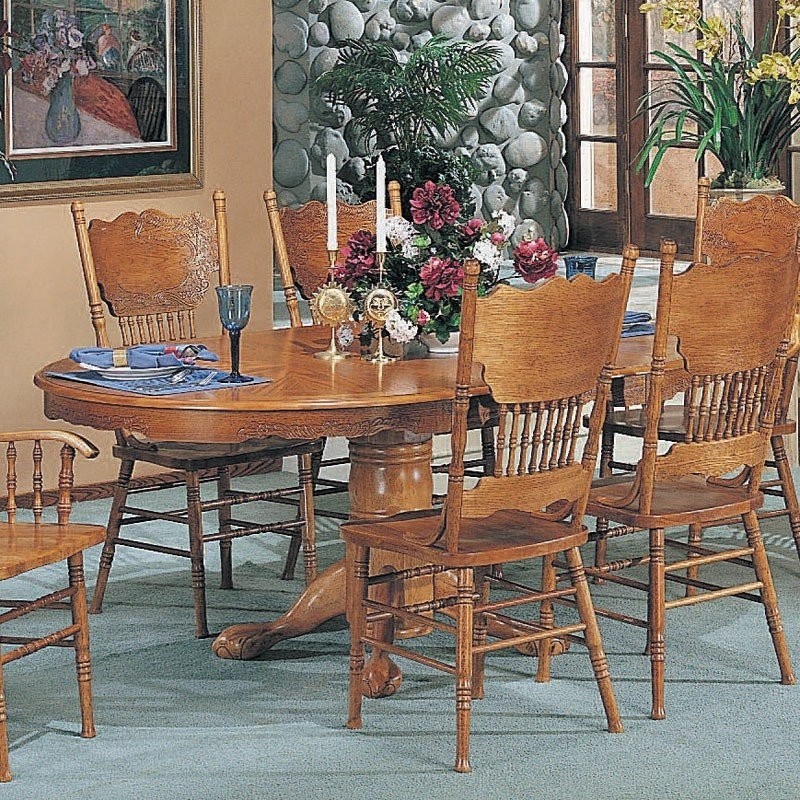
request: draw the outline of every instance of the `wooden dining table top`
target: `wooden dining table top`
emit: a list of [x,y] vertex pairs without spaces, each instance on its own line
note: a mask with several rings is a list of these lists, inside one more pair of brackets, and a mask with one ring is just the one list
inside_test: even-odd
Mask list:
[[[269,382],[170,395],[147,396],[60,379],[47,373],[81,370],[70,358],[48,364],[36,373],[33,383],[43,391],[45,416],[103,430],[127,429],[161,441],[233,442],[273,435],[295,438],[316,438],[320,436],[364,436],[395,427],[411,431],[434,433],[449,431],[457,358],[453,356],[418,358],[383,364],[370,363],[356,356],[332,362],[314,358],[314,353],[327,349],[331,330],[326,327],[309,327],[255,331],[245,330],[242,336],[241,370],[245,374],[266,378]],[[614,375],[619,376],[641,374],[649,369],[653,336],[622,338]],[[228,343],[225,337],[203,337],[204,345],[222,356],[218,366],[221,371],[228,369]],[[477,366],[471,386],[475,397],[488,392]]]

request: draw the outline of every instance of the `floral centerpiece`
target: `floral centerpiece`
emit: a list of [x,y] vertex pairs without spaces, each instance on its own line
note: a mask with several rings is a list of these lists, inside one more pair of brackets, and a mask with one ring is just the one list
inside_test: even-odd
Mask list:
[[653,88],[641,101],[639,112],[649,118],[650,129],[636,163],[637,169],[642,170],[649,163],[645,179],[646,186],[651,183],[666,151],[678,143],[689,143],[695,145],[697,161],[707,152],[717,157],[724,170],[711,185],[724,188],[763,188],[779,183],[776,177],[778,162],[800,125],[797,103],[800,98],[800,48],[788,28],[791,18],[800,18],[800,3],[795,0],[774,0],[778,23],[774,33],[768,32],[757,42],[750,42],[739,15],[707,15],[702,13],[697,0],[655,0],[640,5],[641,12],[660,14],[660,25],[666,31],[698,33],[695,54],[672,42],[667,42],[668,52],[657,51],[653,54],[669,65],[673,73],[672,79]]
[[[514,228],[514,218],[503,211],[488,221],[475,217],[466,218],[450,186],[426,181],[423,185],[414,189],[410,202],[411,220],[392,216],[386,221],[387,253],[384,262],[383,281],[397,293],[398,309],[389,315],[385,329],[393,342],[408,342],[419,333],[432,333],[442,343],[459,330],[461,317],[461,292],[465,260],[475,257],[480,264],[478,292],[481,296],[498,283],[505,282],[516,272],[524,281],[531,283],[555,275],[557,266],[557,252],[542,239],[522,241],[513,251],[513,268],[503,275],[504,255]],[[341,251],[341,261],[335,271],[335,279],[350,290],[357,304],[380,279],[375,253],[376,245],[375,234],[360,230],[351,237]]]

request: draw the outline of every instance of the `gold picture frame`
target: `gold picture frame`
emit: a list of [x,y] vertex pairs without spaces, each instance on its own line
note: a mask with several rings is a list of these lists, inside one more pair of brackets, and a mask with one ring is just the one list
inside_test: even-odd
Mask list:
[[10,39],[12,62],[3,82],[2,150],[9,159],[10,171],[0,166],[0,201],[56,198],[196,188],[202,186],[202,155],[200,83],[201,30],[199,0],[150,0],[136,6],[122,0],[103,0],[104,8],[89,8],[78,0],[63,0],[58,4],[36,0],[3,0],[3,14],[15,36]]

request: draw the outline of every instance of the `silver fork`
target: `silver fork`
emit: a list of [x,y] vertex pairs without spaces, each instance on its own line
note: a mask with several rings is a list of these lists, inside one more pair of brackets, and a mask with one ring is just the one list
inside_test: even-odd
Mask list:
[[197,386],[204,386],[210,383],[216,376],[216,371],[211,371],[199,381],[198,380]]
[[169,379],[170,384],[177,384],[184,380],[190,373],[192,371],[189,369],[184,369],[172,375]]

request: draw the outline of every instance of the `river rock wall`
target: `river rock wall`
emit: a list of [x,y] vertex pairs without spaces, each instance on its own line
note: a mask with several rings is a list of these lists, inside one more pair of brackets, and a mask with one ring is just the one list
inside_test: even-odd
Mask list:
[[563,160],[565,108],[562,98],[567,74],[559,58],[564,45],[560,31],[562,0],[389,0],[273,0],[274,96],[274,185],[281,204],[297,204],[312,198],[324,199],[325,157],[330,152],[336,153],[342,195],[352,193],[351,181],[364,171],[364,157],[370,152],[351,125],[348,111],[323,102],[311,103],[309,88],[315,78],[333,66],[346,39],[386,40],[400,53],[409,53],[437,32],[472,41],[491,41],[501,49],[503,69],[475,113],[442,146],[468,153],[480,173],[474,188],[478,207],[486,218],[501,208],[516,216],[518,223],[515,240],[525,235],[543,236],[557,249],[566,246],[568,230],[564,204],[568,178]]

